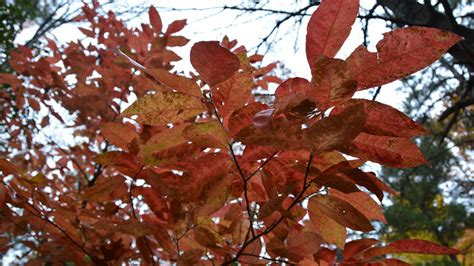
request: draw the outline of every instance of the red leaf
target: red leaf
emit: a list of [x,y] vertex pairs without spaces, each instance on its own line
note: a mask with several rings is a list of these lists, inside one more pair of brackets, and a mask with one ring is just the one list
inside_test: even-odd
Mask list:
[[276,114],[283,113],[289,111],[300,104],[302,102],[307,99],[306,94],[308,92],[312,92],[315,90],[313,85],[307,80],[303,78],[290,78],[284,82],[276,89],[275,94],[275,99],[274,106]]
[[314,182],[322,186],[325,186],[333,188],[344,193],[358,192],[359,190],[351,179],[347,178],[348,177],[332,174],[320,174],[322,175],[317,175],[317,177],[311,180]]
[[127,187],[125,183],[125,179],[121,176],[113,176],[111,177],[98,179],[100,180],[92,187],[88,187],[84,190],[84,194],[82,195],[82,199],[88,201],[101,202],[115,200],[122,196],[126,195]]
[[420,151],[417,146],[408,139],[404,138],[381,136],[372,135],[364,133],[360,133],[353,141],[351,145],[350,145],[340,150],[348,154],[365,160],[369,160],[389,167],[408,168],[419,166],[427,162]]
[[364,192],[342,193],[336,190],[332,189],[330,191],[331,195],[336,197],[347,202],[357,209],[361,213],[369,220],[377,220],[382,222],[387,223],[387,222],[384,216],[383,211],[379,204],[372,199],[368,194]]
[[178,260],[178,264],[176,265],[198,265],[198,264],[201,260],[202,255],[203,257],[204,251],[205,250],[199,249],[192,249],[184,251],[182,254],[179,255]]
[[2,180],[4,176],[6,176],[12,174],[17,174],[18,172],[18,167],[14,165],[8,161],[0,158],[0,171],[4,172],[3,173],[1,177],[2,177]]
[[396,194],[396,192],[381,181],[374,174],[369,172],[367,173],[359,169],[349,169],[342,171],[345,175],[352,179],[355,183],[366,188],[377,196],[380,201],[382,201],[384,196],[383,191],[385,191],[391,194]]
[[233,137],[239,133],[243,129],[251,125],[254,115],[260,111],[264,110],[268,108],[268,106],[262,103],[254,102],[249,104],[238,109],[231,114],[228,120],[227,126],[230,136]]
[[386,84],[414,73],[428,66],[438,59],[452,46],[461,40],[461,37],[453,33],[430,28],[414,26],[392,31],[384,34],[384,39],[377,44],[377,53],[368,52],[366,48],[361,46],[352,53],[347,60],[349,68],[352,73],[352,77],[357,81],[359,90],[375,87]]
[[307,94],[308,99],[316,103],[316,107],[320,110],[325,110],[335,105],[345,102],[351,98],[357,89],[357,82],[351,79],[350,74],[347,69],[347,64],[345,61],[338,59],[334,59],[322,56],[315,59],[315,68],[312,72],[312,83],[315,87],[313,91],[308,91]]
[[373,246],[379,242],[378,240],[370,238],[368,238],[364,239],[354,240],[346,243],[343,250],[344,259],[347,260],[361,252]]
[[255,114],[252,120],[253,125],[258,128],[263,128],[268,125],[269,125],[270,122],[273,114],[274,113],[274,109],[268,109],[257,112],[256,114]]
[[100,129],[102,134],[114,145],[121,148],[126,150],[128,144],[132,142],[133,139],[138,138],[138,135],[134,129],[132,125],[126,125],[121,123],[111,122],[106,122],[101,125]]
[[80,27],[78,29],[85,35],[88,37],[93,38],[95,38],[95,34],[93,30],[92,32],[92,30]]
[[306,46],[306,51],[307,57],[311,70],[314,70],[314,64],[318,56],[334,57],[350,34],[351,28],[355,21],[359,8],[359,0],[323,0],[311,17],[307,27]]
[[211,86],[216,85],[228,79],[239,69],[240,65],[239,59],[227,49],[223,47],[216,41],[202,41],[202,42],[195,43],[191,49],[191,63],[204,80]]
[[162,26],[162,21],[160,16],[156,9],[152,6],[150,6],[149,11],[149,17],[150,23],[152,26],[155,32],[159,34],[160,32],[161,34]]
[[133,176],[139,171],[140,167],[137,160],[134,156],[130,154],[125,152],[115,151],[110,151],[100,155],[95,158],[95,161],[101,164],[105,165],[112,166],[121,172],[130,176]]
[[346,228],[342,225],[334,220],[323,214],[317,207],[314,203],[314,201],[310,201],[308,205],[309,215],[312,225],[314,228],[322,237],[327,243],[334,244],[338,247],[342,249],[344,245],[346,238]]
[[367,258],[377,257],[388,254],[405,253],[427,254],[440,255],[454,255],[459,254],[458,250],[442,246],[429,241],[424,240],[410,239],[400,240],[395,241],[384,247],[375,247],[368,250],[364,253],[364,257]]
[[174,21],[170,24],[169,24],[167,29],[165,35],[171,35],[174,33],[181,31],[186,25],[186,19],[182,20],[178,20]]
[[454,255],[459,253],[458,250],[442,246],[429,241],[412,239],[408,239],[406,240],[398,240],[389,244],[388,246],[397,250],[397,253],[410,253],[427,254],[450,255]]
[[353,106],[353,107],[346,109],[343,113],[325,118],[317,122],[308,129],[305,130],[303,134],[305,145],[318,153],[331,150],[348,144],[363,130],[366,118],[366,114],[363,110],[363,106]]
[[301,129],[301,124],[289,121],[283,118],[273,118],[265,128],[258,128],[252,125],[240,131],[235,138],[236,140],[241,141],[244,145],[253,144],[264,146],[272,146],[279,149],[284,149],[297,150],[305,147],[303,141],[303,133]]
[[376,135],[400,137],[410,138],[414,136],[427,134],[427,131],[420,125],[412,120],[401,112],[390,106],[374,101],[363,99],[351,99],[342,105],[336,106],[330,114],[338,114],[342,112],[350,106],[362,104],[367,115],[364,132]]
[[310,199],[309,204],[314,204],[314,208],[318,209],[324,214],[333,219],[340,224],[355,230],[366,232],[373,230],[373,228],[368,219],[354,207],[345,201],[330,195],[316,195]]
[[216,238],[211,231],[206,228],[200,226],[194,229],[195,239],[198,243],[205,247],[211,247],[209,248],[216,247],[217,238],[216,240]]
[[252,77],[249,72],[235,72],[231,77],[215,86],[212,90],[212,94],[218,110],[220,114],[224,119],[224,124],[227,119],[234,111],[243,106],[252,98],[251,93],[253,86],[253,81]]

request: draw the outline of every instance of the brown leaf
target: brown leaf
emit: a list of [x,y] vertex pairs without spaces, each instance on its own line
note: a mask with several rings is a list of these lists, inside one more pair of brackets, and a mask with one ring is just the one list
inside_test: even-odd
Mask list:
[[289,121],[283,118],[273,118],[265,128],[258,128],[252,125],[247,127],[239,132],[235,138],[237,141],[241,141],[244,145],[251,144],[255,144],[263,146],[272,146],[278,149],[287,149],[294,150],[304,148],[303,137],[303,133],[301,129],[301,124]]
[[85,201],[103,202],[117,199],[121,196],[125,195],[127,189],[124,178],[120,176],[113,176],[108,178],[101,178],[95,185],[91,187],[87,187],[84,191],[82,198]]
[[14,165],[8,161],[0,158],[0,171],[4,172],[3,173],[2,178],[3,180],[3,177],[11,174],[18,174],[18,170],[17,172],[18,167]]
[[353,180],[357,184],[366,188],[377,196],[380,201],[382,201],[384,196],[383,191],[387,192],[395,196],[396,192],[388,186],[377,178],[374,173],[368,172],[364,172],[359,169],[354,168],[352,169],[343,170],[342,173]]

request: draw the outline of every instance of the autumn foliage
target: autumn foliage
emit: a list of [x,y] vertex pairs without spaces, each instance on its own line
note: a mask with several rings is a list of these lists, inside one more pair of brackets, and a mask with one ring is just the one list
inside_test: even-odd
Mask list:
[[[347,230],[367,232],[373,230],[372,221],[386,222],[379,203],[386,193],[397,193],[371,173],[360,168],[368,161],[399,168],[414,167],[427,162],[411,138],[428,132],[395,108],[375,101],[352,98],[355,92],[379,86],[409,75],[433,63],[461,38],[454,34],[430,28],[410,27],[386,33],[373,53],[361,45],[345,60],[335,58],[355,22],[359,4],[356,0],[327,0],[322,2],[309,21],[306,45],[307,60],[312,74],[311,79],[296,77],[282,81],[271,74],[275,64],[261,67],[262,55],[248,55],[245,48],[226,38],[221,41],[203,41],[193,44],[189,58],[196,72],[187,74],[173,72],[173,63],[182,59],[170,48],[187,45],[188,39],[176,34],[186,26],[186,20],[173,21],[166,28],[154,7],[149,8],[150,24],[142,24],[141,29],[129,29],[111,13],[104,17],[96,15],[97,4],[84,7],[81,19],[90,26],[81,30],[87,39],[60,47],[48,39],[48,54],[40,54],[26,47],[19,47],[11,53],[11,65],[16,73],[0,75],[4,88],[0,91],[1,123],[8,127],[5,151],[0,153],[0,211],[0,251],[5,252],[19,243],[29,251],[26,258],[33,264],[73,262],[78,265],[91,264],[102,265],[138,261],[144,264],[176,263],[182,265],[293,263],[308,265],[406,265],[401,261],[384,255],[400,253],[455,254],[455,250],[422,240],[403,240],[383,245],[374,239],[346,240]],[[252,92],[258,89],[267,89],[269,83],[279,83],[273,104],[258,102]],[[72,144],[57,143],[47,132],[56,125],[63,125],[65,135],[71,132]],[[129,102],[133,94],[139,98],[124,110],[120,107]]]

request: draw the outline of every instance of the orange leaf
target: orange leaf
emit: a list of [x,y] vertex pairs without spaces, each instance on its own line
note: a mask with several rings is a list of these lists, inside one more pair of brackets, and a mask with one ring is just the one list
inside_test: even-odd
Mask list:
[[251,93],[253,86],[253,80],[251,75],[247,72],[239,73],[241,72],[236,72],[226,80],[219,84],[214,87],[212,91],[213,96],[220,114],[226,120],[234,111],[243,106],[249,101],[251,97]]
[[154,154],[179,145],[184,144],[188,141],[183,135],[183,130],[190,124],[182,124],[180,125],[165,129],[159,133],[151,137],[144,145],[140,147],[139,158],[146,163],[151,165],[155,165],[159,163],[153,156]]

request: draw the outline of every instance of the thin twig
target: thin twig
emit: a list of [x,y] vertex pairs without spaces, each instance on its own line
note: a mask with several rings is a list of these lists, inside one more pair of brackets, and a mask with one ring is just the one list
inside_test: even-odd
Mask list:
[[[242,246],[236,254],[234,258],[227,262],[224,262],[223,265],[229,265],[235,262],[239,261],[239,257],[242,256],[243,251],[253,242],[263,236],[268,234],[286,218],[283,214],[279,219],[275,221],[266,229],[262,232],[254,236],[250,239],[245,241]],[[287,212],[291,210],[303,197],[304,193],[310,186],[312,182],[307,182],[310,171],[313,158],[313,153],[310,153],[310,157],[309,157],[304,178],[304,185],[302,190],[298,196],[294,200],[286,210]]]

